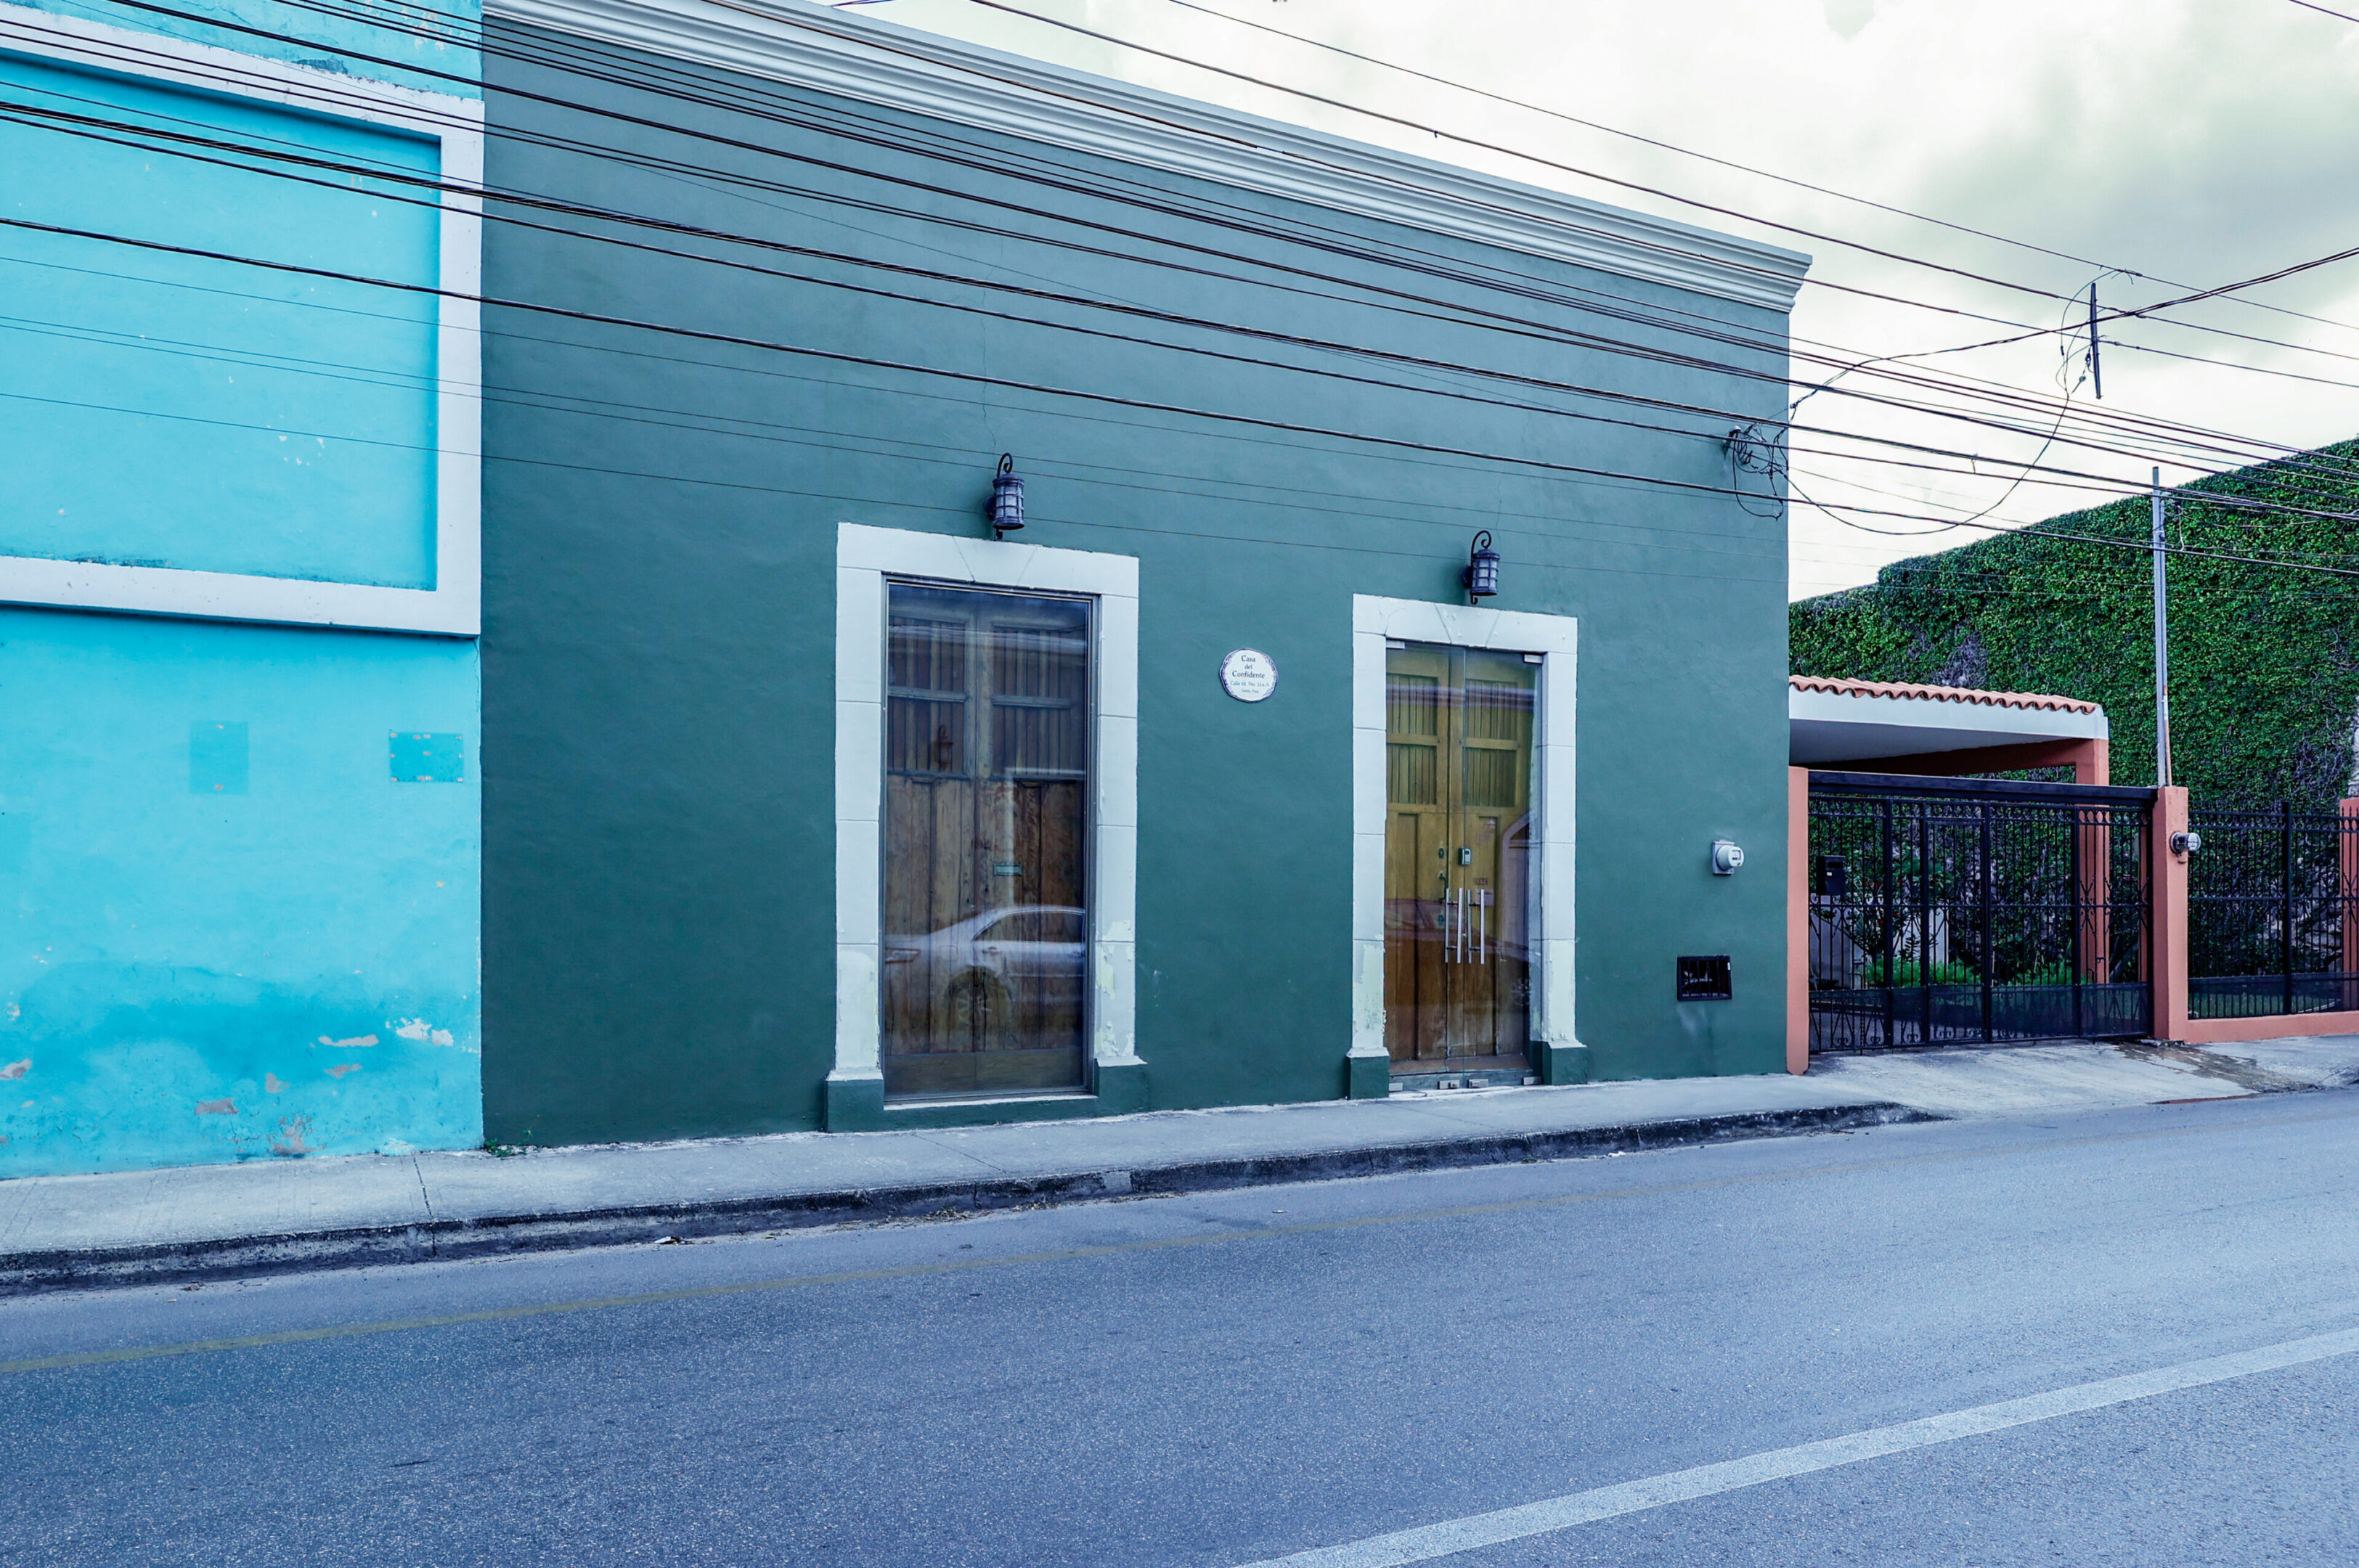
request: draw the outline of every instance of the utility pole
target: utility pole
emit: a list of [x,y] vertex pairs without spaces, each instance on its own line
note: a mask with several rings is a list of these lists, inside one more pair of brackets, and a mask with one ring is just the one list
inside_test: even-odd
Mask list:
[[2168,645],[2167,572],[2165,547],[2165,505],[2158,466],[2152,471],[2151,530],[2156,724],[2156,779],[2158,786],[2170,786],[2172,779],[2169,726]]

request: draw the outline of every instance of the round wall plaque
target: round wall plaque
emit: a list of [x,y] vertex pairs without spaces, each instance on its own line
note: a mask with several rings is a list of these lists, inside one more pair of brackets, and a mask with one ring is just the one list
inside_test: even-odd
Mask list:
[[1269,697],[1277,686],[1277,675],[1274,662],[1266,653],[1253,649],[1239,649],[1229,654],[1221,664],[1220,677],[1223,688],[1232,697],[1247,702],[1258,702]]

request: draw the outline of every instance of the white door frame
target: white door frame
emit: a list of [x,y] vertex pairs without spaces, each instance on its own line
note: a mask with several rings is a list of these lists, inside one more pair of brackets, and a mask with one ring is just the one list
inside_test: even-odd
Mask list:
[[1577,620],[1570,617],[1356,595],[1353,600],[1353,1010],[1350,1058],[1390,1061],[1385,1039],[1384,940],[1386,809],[1386,643],[1392,640],[1540,656],[1537,706],[1536,871],[1533,903],[1531,1038],[1539,1046],[1575,1046],[1575,736]]
[[839,524],[835,688],[836,943],[835,1056],[831,1086],[881,1085],[881,868],[888,581],[903,578],[998,589],[1088,595],[1096,600],[1090,844],[1091,1047],[1094,1069],[1136,1066],[1136,872],[1137,840],[1137,714],[1138,564],[1137,557],[846,524]]

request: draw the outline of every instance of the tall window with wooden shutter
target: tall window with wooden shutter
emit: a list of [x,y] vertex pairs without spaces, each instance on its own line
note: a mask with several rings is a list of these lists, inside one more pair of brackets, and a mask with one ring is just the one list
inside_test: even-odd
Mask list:
[[1088,600],[898,582],[890,584],[883,855],[882,1071],[890,1098],[1050,1092],[1082,1087],[1085,1076],[1093,603]]

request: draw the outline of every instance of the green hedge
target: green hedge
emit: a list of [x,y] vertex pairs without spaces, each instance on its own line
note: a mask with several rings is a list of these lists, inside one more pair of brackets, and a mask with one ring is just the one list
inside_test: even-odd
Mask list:
[[[2112,721],[2111,776],[2122,784],[2150,783],[2154,775],[2150,557],[2115,546],[2009,534],[1885,568],[1875,584],[1794,603],[1789,610],[1789,669],[1794,673],[2064,694],[2101,702]],[[2174,774],[2199,803],[2293,802],[2321,808],[2353,789],[2354,727],[2359,727],[2359,579],[2174,555],[2169,562]],[[2168,514],[2170,543],[2235,555],[2262,554],[2359,569],[2359,524],[2332,519],[2242,510],[2182,496]],[[2329,512],[2359,513],[2359,440],[2201,481],[2192,490]],[[2150,535],[2150,504],[2142,497],[2052,519],[2042,527],[2144,545]]]

